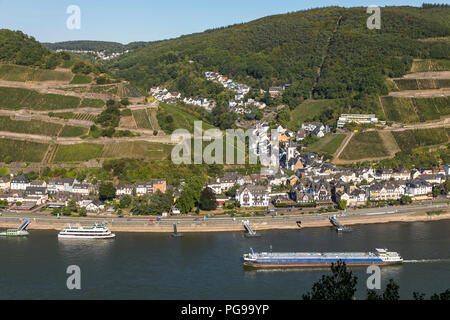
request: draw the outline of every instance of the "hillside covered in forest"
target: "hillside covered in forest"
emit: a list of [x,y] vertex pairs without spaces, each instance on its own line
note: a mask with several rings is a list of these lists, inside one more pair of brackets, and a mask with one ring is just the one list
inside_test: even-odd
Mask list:
[[382,7],[382,26],[380,30],[369,30],[365,24],[369,16],[365,7],[348,8],[328,7],[261,18],[251,22],[207,31],[157,43],[111,61],[110,70],[116,75],[145,88],[157,85],[169,84],[171,88],[189,96],[197,94],[203,87],[203,71],[215,71],[256,88],[262,88],[289,83],[292,87],[284,93],[286,102],[309,98],[311,94],[317,98],[340,98],[353,94],[386,94],[388,88],[385,82],[386,77],[399,77],[411,69],[412,58],[448,58],[450,42],[424,42],[419,39],[437,37],[446,37],[450,35],[450,7],[419,8],[415,7]]
[[100,41],[84,40],[79,40],[77,41],[69,41],[50,43],[43,43],[48,49],[56,51],[57,50],[76,50],[97,51],[101,51],[106,53],[123,52],[127,50],[133,50],[145,47],[151,43],[142,41],[138,42],[133,42],[125,45],[117,42]]

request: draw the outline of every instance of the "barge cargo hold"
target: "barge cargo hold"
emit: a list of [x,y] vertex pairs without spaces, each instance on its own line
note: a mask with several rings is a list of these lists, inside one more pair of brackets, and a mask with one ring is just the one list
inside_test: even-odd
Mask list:
[[272,268],[303,267],[327,267],[339,261],[345,262],[346,266],[353,266],[386,265],[399,264],[403,262],[402,257],[396,252],[391,252],[386,249],[375,249],[375,252],[326,252],[322,253],[318,252],[278,253],[267,252],[257,253],[253,252],[242,255],[244,266],[258,268]]

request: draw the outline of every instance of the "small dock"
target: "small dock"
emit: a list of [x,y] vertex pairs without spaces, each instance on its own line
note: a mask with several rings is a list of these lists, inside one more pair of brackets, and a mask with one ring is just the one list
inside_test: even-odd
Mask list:
[[182,237],[183,235],[184,234],[178,233],[177,227],[177,223],[174,223],[173,226],[173,233],[170,235],[173,237]]
[[335,227],[336,231],[340,232],[351,231],[351,228],[343,225],[337,220],[335,215],[331,216],[330,215],[329,219],[332,225]]
[[28,219],[24,219],[23,223],[16,229],[9,229],[5,231],[1,232],[0,231],[0,236],[25,236],[29,235],[29,233],[26,229],[31,222],[32,221]]
[[257,233],[250,227],[250,223],[249,220],[243,220],[242,222],[244,227],[247,232],[245,236],[248,237],[258,237],[261,235]]

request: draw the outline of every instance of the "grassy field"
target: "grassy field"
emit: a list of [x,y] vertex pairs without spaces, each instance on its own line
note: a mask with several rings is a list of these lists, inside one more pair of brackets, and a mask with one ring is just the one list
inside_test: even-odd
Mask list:
[[410,151],[416,148],[427,146],[436,145],[446,143],[448,144],[449,138],[445,129],[443,128],[435,128],[433,129],[410,130],[400,131],[396,131],[392,132],[393,135],[398,145],[402,151]]
[[87,84],[91,82],[92,81],[92,77],[86,75],[82,75],[76,74],[73,78],[70,84]]
[[5,139],[0,139],[0,150],[3,152],[0,152],[0,161],[3,162],[19,161],[32,162],[41,162],[43,158],[48,147],[48,144],[24,141]]
[[53,94],[41,94],[36,91],[20,88],[0,87],[0,108],[17,110],[20,109],[45,110],[49,110],[73,108],[77,108],[80,104],[80,100],[78,97]]
[[105,102],[104,101],[100,99],[96,99],[84,98],[81,103],[81,106],[79,107],[84,107],[99,108],[103,107],[105,104]]
[[368,132],[363,132],[355,134],[341,154],[339,159],[346,160],[354,160],[374,158],[389,156],[389,152],[384,145],[383,141],[377,131],[370,131]]
[[135,120],[136,124],[138,128],[149,129],[153,129],[152,125],[149,119],[146,109],[139,109],[137,110],[133,110],[132,113]]
[[104,146],[101,144],[85,143],[80,144],[68,145],[59,145],[54,159],[55,162],[74,162],[87,161],[93,159],[97,159],[102,157],[103,150]]
[[335,105],[335,100],[321,100],[317,101],[311,101],[305,102],[296,107],[291,113],[291,119],[287,126],[293,130],[299,130],[302,124],[308,119],[310,119],[315,116],[320,114],[324,110],[328,108],[333,108]]
[[28,81],[62,81],[67,82],[71,80],[74,75],[70,72],[65,72],[52,70],[40,69],[30,67],[14,65],[10,65],[0,64],[0,79],[11,81],[25,82]]
[[316,142],[307,147],[308,151],[315,152],[325,152],[330,154],[334,154],[344,140],[346,136],[345,134],[329,134],[322,138],[321,138]]
[[107,144],[104,148],[102,158],[143,158],[149,160],[162,160],[167,158],[171,152],[173,146],[171,145],[155,143],[151,143],[143,141],[137,142],[127,142],[111,144]]
[[46,135],[51,136],[56,136],[61,129],[63,125],[43,121],[35,120],[25,121],[27,120],[13,120],[7,116],[0,116],[0,131],[6,131],[19,133],[34,134]]
[[418,60],[413,62],[411,72],[421,72],[440,71],[449,71],[450,69],[450,60],[443,60],[429,59],[425,59],[423,60]]
[[60,134],[58,135],[61,137],[77,137],[85,135],[87,135],[89,130],[88,128],[80,127],[75,126],[65,125]]
[[[194,121],[199,121],[201,120],[194,115],[178,106],[164,103],[160,103],[160,107],[158,111],[158,124],[165,132],[170,133],[172,128],[177,129],[182,128],[188,130],[189,132],[193,132],[194,126]],[[214,126],[207,122],[202,120],[202,126],[203,130],[206,130],[214,128]],[[169,127],[167,122],[165,120],[167,115],[171,116],[173,120]],[[164,117],[160,117],[163,113]]]

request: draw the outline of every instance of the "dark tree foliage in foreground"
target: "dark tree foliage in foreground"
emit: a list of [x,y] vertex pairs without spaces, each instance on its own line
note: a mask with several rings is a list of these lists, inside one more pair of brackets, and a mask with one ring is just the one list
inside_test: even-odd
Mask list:
[[399,292],[399,286],[392,280],[394,279],[390,279],[383,294],[381,295],[377,294],[375,290],[368,290],[367,295],[367,300],[383,300],[396,301],[400,299]]
[[[339,260],[336,264],[332,262],[331,269],[331,275],[323,275],[321,279],[313,284],[312,290],[302,296],[302,300],[355,300],[356,286],[358,281],[357,277],[353,275],[352,271],[347,269],[346,264]],[[396,301],[400,300],[399,289],[399,285],[395,283],[393,279],[390,279],[383,293],[379,294],[374,290],[367,290],[367,300],[377,300]],[[448,289],[443,292],[431,295],[430,300],[450,300],[450,289]],[[413,292],[413,300],[425,300],[425,294],[417,292]]]
[[215,210],[217,207],[216,196],[214,192],[211,188],[208,187],[204,189],[203,190],[200,197],[200,208],[203,210]]
[[332,263],[331,268],[332,275],[323,275],[321,279],[313,285],[312,291],[303,295],[302,298],[305,300],[352,300],[356,292],[357,277],[353,275],[352,271],[348,270],[344,262],[338,261],[336,264]]
[[112,183],[102,183],[99,188],[99,199],[102,201],[108,200],[112,200],[114,198],[116,193],[116,189]]

